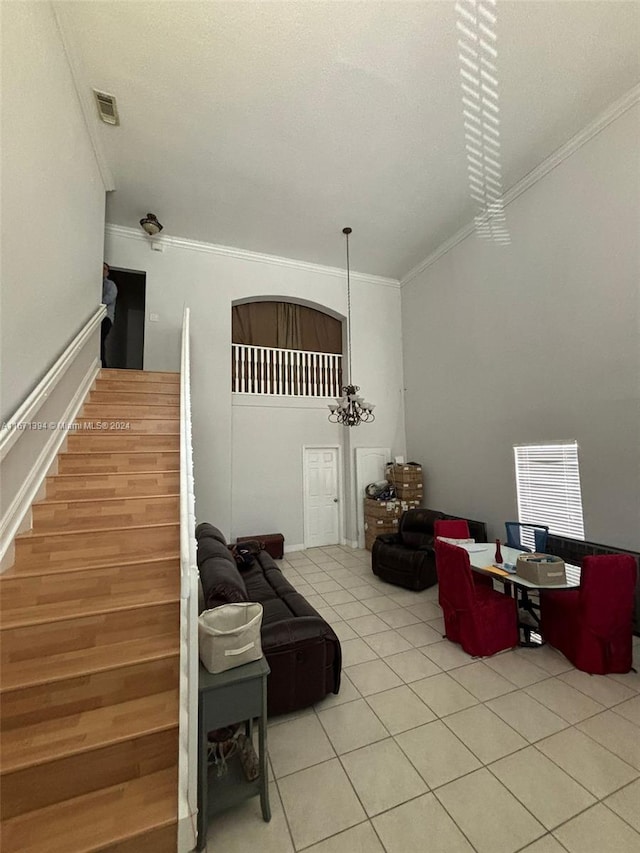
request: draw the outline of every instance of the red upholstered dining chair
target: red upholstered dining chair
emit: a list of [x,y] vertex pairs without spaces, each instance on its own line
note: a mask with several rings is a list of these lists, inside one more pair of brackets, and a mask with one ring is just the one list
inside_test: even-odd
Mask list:
[[459,539],[470,538],[469,528],[466,520],[462,519],[451,520],[439,519],[434,522],[434,537],[442,536],[450,538],[455,538]]
[[[465,539],[471,538],[467,521],[463,519],[447,520],[442,519],[434,521],[434,537],[443,536],[448,538]],[[490,577],[471,572],[473,581],[476,586],[481,586],[493,589],[493,585]]]
[[444,613],[445,635],[449,640],[459,643],[468,654],[475,656],[487,656],[517,645],[519,640],[516,603],[511,597],[496,592],[491,588],[475,585],[468,553],[464,549],[436,539],[435,543],[436,563],[439,586],[439,601]]
[[635,559],[626,553],[585,557],[582,563],[580,588],[574,590],[541,592],[541,630],[546,641],[558,649],[580,670],[593,674],[626,673],[632,668],[632,624],[637,567]]

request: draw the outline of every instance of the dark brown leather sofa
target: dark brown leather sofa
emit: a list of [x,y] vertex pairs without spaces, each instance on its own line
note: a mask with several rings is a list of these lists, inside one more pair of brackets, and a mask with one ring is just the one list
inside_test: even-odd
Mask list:
[[258,552],[252,565],[239,569],[222,533],[211,524],[202,523],[195,529],[198,543],[197,560],[204,599],[204,610],[226,603],[249,601],[262,603],[263,609],[261,639],[263,651],[271,670],[268,680],[268,715],[273,716],[307,707],[317,702],[330,692],[339,693],[341,672],[341,648],[338,638],[330,626],[286,579],[269,554],[263,550]]
[[[457,519],[461,517],[449,515],[439,511],[421,508],[406,511],[401,517],[397,534],[384,534],[377,537],[372,547],[372,565],[373,573],[385,581],[415,591],[423,590],[437,583],[434,544],[434,522],[439,519]],[[486,523],[465,519],[468,523],[470,536],[477,541],[487,541]]]

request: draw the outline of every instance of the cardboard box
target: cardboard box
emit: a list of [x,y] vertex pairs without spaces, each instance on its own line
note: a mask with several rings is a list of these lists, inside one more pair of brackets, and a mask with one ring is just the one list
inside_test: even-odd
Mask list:
[[418,465],[410,465],[392,464],[385,467],[385,471],[386,479],[394,485],[401,484],[415,484],[423,482],[423,477],[422,466]]
[[402,501],[420,506],[424,496],[424,491],[422,482],[414,484],[395,484],[396,496]]
[[410,499],[402,498],[400,502],[402,509],[401,513],[412,509],[416,509],[420,508],[422,504],[422,498],[414,499]]
[[397,532],[399,523],[399,519],[395,518],[391,518],[387,519],[383,518],[365,518],[365,532],[368,530],[376,530],[378,534],[386,532]]
[[374,519],[378,518],[387,519],[399,518],[403,511],[401,501],[395,500],[380,501],[369,498],[364,498],[364,515],[365,519]]
[[364,512],[365,516],[391,518],[396,517],[400,517],[402,513],[410,509],[418,508],[421,504],[416,500],[408,500],[397,498],[385,501],[380,501],[370,498],[365,498],[364,503]]
[[560,585],[566,583],[566,574],[565,563],[561,558],[551,555],[536,553],[527,553],[517,557],[516,572],[520,577],[534,584],[544,586]]

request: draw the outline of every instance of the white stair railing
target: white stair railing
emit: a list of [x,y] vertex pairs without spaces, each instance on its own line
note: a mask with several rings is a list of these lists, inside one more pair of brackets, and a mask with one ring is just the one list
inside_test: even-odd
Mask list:
[[196,841],[198,738],[197,733],[198,707],[198,676],[199,664],[198,641],[198,581],[195,533],[195,504],[193,464],[190,379],[190,348],[189,337],[190,311],[185,306],[182,330],[180,382],[180,561],[181,583],[180,620],[180,693],[179,748],[178,827],[178,853],[186,853],[195,847]]
[[232,389],[234,393],[280,396],[325,397],[339,397],[342,381],[342,354],[255,346],[235,343],[232,346]]

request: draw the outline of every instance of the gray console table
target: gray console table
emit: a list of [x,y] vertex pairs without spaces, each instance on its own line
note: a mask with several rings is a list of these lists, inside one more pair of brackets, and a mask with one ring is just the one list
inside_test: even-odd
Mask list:
[[[198,740],[199,747],[198,775],[197,851],[205,847],[209,816],[238,803],[243,799],[260,793],[263,820],[270,821],[271,815],[268,794],[268,782],[266,736],[267,720],[267,677],[270,671],[265,657],[259,660],[218,674],[209,673],[200,663],[199,678]],[[246,722],[248,736],[251,735],[253,721],[256,717],[259,722],[259,777],[253,782],[246,781],[239,759],[231,758],[226,775],[217,779],[216,768],[208,766],[208,732],[242,721]]]

